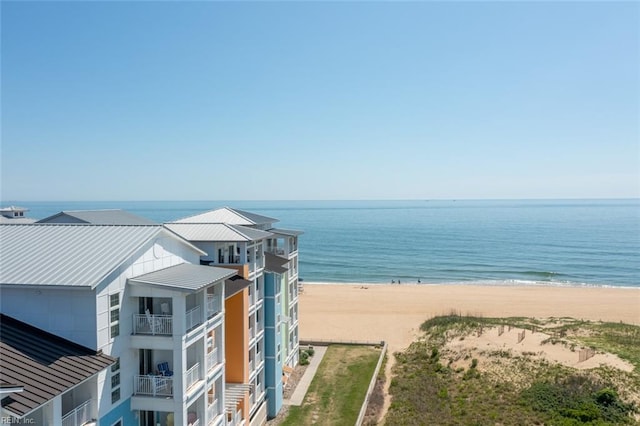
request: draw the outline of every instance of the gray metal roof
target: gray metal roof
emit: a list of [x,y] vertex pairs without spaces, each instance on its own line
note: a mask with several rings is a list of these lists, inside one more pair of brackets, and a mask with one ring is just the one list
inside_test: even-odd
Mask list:
[[265,255],[265,270],[281,274],[285,273],[288,269],[287,265],[289,260],[280,256],[276,255],[272,253],[266,252]]
[[0,215],[0,224],[27,224],[34,223],[36,220],[32,218],[22,217],[13,217],[11,218]]
[[115,359],[39,329],[0,313],[0,382],[23,386],[23,391],[2,398],[2,407],[20,418],[39,407],[114,363]]
[[135,284],[153,285],[194,292],[199,290],[217,281],[219,281],[237,274],[237,270],[232,269],[184,263],[128,279],[129,282]]
[[302,231],[297,230],[293,230],[277,228],[272,228],[268,231],[274,233],[274,234],[278,234],[290,236],[298,236],[304,234],[304,232]]
[[136,215],[124,210],[118,209],[106,209],[104,210],[86,210],[64,211],[38,221],[38,223],[80,223],[102,225],[157,225],[157,223],[149,219]]
[[147,242],[161,233],[172,235],[159,226],[69,225],[40,224],[18,225],[0,225],[0,284],[53,285],[95,287],[111,272],[130,257]]
[[219,241],[230,242],[253,241],[263,239],[274,235],[269,232],[258,230],[244,226],[226,224],[224,223],[166,223],[164,226],[189,241]]
[[173,223],[224,223],[236,225],[243,225],[247,226],[267,224],[278,222],[278,219],[272,218],[241,210],[225,207],[209,211],[177,220]]
[[225,280],[225,298],[228,298],[236,294],[252,284],[252,282],[247,280],[243,278],[239,275],[235,275]]

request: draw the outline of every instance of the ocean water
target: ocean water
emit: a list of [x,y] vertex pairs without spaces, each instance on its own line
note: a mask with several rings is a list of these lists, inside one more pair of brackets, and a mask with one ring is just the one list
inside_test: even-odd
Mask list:
[[160,222],[172,220],[222,206],[234,207],[280,219],[278,227],[304,230],[300,240],[300,277],[305,281],[388,283],[392,281],[406,283],[475,283],[505,285],[563,285],[640,287],[640,199],[622,200],[552,200],[442,201],[417,200],[405,201],[217,201],[33,202],[9,201],[2,205],[13,204],[30,208],[29,217],[42,218],[63,210],[109,208],[121,208]]

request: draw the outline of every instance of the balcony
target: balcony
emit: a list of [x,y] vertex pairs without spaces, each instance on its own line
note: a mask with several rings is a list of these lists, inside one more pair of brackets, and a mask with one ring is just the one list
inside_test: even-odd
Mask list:
[[199,363],[195,363],[191,368],[189,368],[185,374],[185,377],[186,389],[188,389],[194,385],[196,383],[201,380],[200,371],[200,367]]
[[219,400],[211,395],[209,395],[208,398],[207,416],[209,425],[213,425],[216,417],[221,414]]
[[228,414],[227,423],[228,426],[235,426],[242,425],[243,419],[241,410],[236,410],[235,412],[231,413],[226,413]]
[[284,248],[284,247],[275,245],[277,246],[267,246],[267,247],[266,251],[279,256],[286,256],[286,252]]
[[89,422],[93,419],[92,412],[92,400],[88,400],[83,403],[62,417],[62,426],[80,426],[84,425]]
[[146,335],[154,335],[171,336],[173,333],[173,319],[171,315],[133,314],[133,334]]
[[220,363],[219,351],[218,347],[215,347],[212,351],[208,352],[206,356],[207,367],[207,371],[210,371],[216,366]]
[[207,318],[211,318],[213,317],[222,311],[221,297],[216,295],[207,295]]
[[197,306],[187,311],[185,325],[186,323],[186,330],[188,331],[196,327],[202,323],[201,310],[200,306]]
[[173,381],[172,377],[149,375],[136,375],[134,378],[134,395],[161,397],[173,397]]

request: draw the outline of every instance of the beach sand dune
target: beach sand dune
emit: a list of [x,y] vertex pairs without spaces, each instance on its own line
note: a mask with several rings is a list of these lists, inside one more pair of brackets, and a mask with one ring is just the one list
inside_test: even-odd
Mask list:
[[[390,354],[405,349],[421,334],[419,327],[429,317],[454,312],[490,317],[531,317],[535,318],[566,317],[596,321],[621,322],[640,325],[640,289],[618,288],[598,288],[531,286],[428,285],[392,285],[357,283],[333,284],[305,282],[304,290],[299,299],[299,335],[301,340],[323,339],[327,340],[387,342]],[[384,389],[385,395],[381,416],[384,416],[390,404],[388,389],[390,381],[386,380]],[[385,377],[390,377],[395,360],[391,355],[385,369]]]

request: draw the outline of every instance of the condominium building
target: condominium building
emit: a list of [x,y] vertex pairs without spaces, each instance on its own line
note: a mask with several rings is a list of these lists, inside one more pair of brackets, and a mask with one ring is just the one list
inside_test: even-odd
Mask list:
[[[225,280],[234,276],[235,271],[199,265],[199,259],[204,252],[160,225],[85,225],[30,224],[26,225],[0,225],[0,270],[1,312],[5,315],[115,359],[114,364],[74,390],[73,401],[91,401],[85,408],[89,417],[101,425],[220,425],[228,422],[224,412],[224,359],[222,352],[224,337],[224,301]],[[0,380],[4,381],[8,371],[4,359],[0,361]],[[62,404],[63,417],[77,409],[68,407]],[[61,424],[52,418],[42,424],[57,426]],[[77,423],[61,423],[65,426]]]
[[[236,209],[226,207],[194,215],[164,225],[209,254],[200,258],[202,264],[233,269],[249,283],[247,310],[248,335],[242,340],[248,349],[241,355],[233,358],[240,360],[238,367],[248,371],[249,392],[247,396],[248,418],[251,424],[262,424],[267,417],[275,417],[282,406],[283,367],[292,368],[298,363],[298,236],[303,232],[273,228],[276,219]],[[227,347],[227,359],[231,358],[232,347]],[[235,371],[232,366],[227,365],[228,375]],[[233,308],[227,304],[227,312]]]
[[[0,309],[3,315],[74,343],[110,360],[112,365],[92,371],[92,378],[73,388],[73,398],[55,396],[42,417],[44,425],[76,426],[69,419],[87,418],[106,426],[208,425],[263,425],[268,417],[275,417],[282,404],[283,377],[298,362],[297,297],[297,238],[300,232],[272,228],[277,220],[227,207],[162,225],[120,210],[65,211],[32,224],[0,225]],[[0,360],[0,383],[13,392],[20,387],[19,380],[7,380],[5,361]],[[3,397],[3,413],[20,419],[20,412],[12,411]]]

